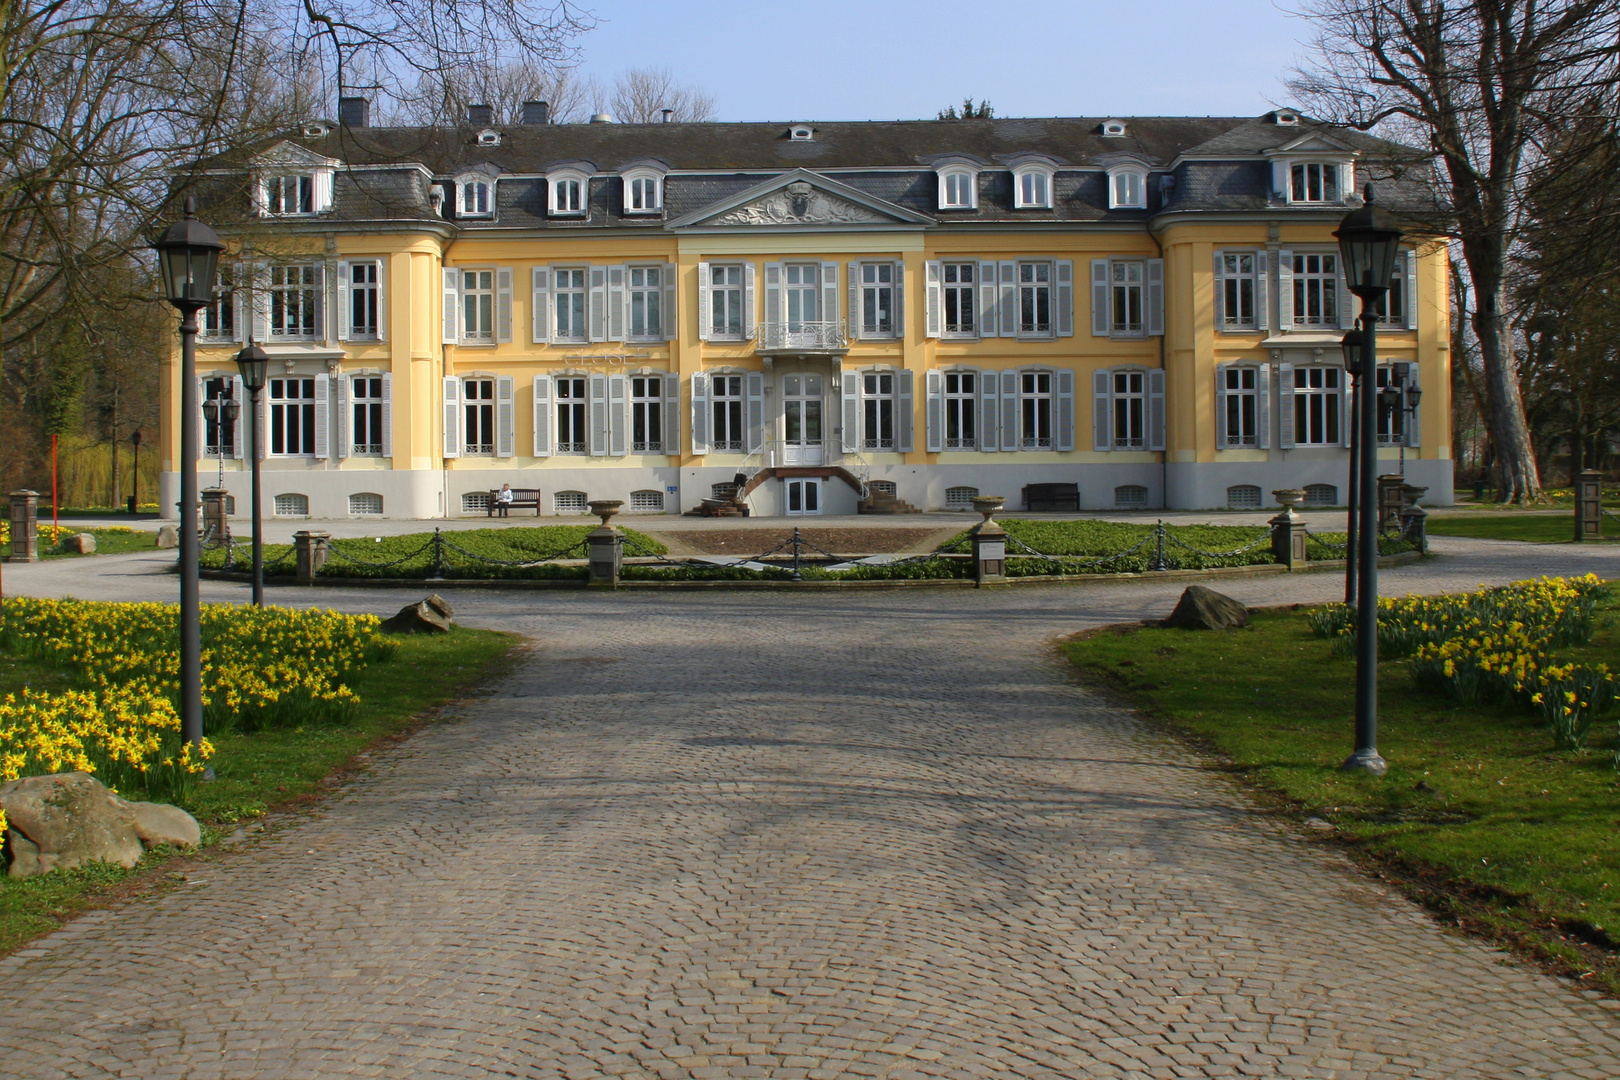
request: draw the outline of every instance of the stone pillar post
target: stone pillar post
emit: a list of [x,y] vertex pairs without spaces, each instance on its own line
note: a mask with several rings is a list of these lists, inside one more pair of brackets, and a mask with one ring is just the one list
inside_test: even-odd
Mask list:
[[38,561],[37,509],[38,493],[31,490],[23,489],[10,492],[10,511],[9,515],[10,541],[6,562],[29,562]]
[[623,552],[623,535],[608,520],[622,509],[622,500],[595,500],[588,503],[591,511],[599,516],[602,523],[587,536],[588,554],[588,586],[614,588],[619,582]]
[[1427,554],[1426,520],[1428,515],[1424,509],[1414,503],[1401,511],[1402,537],[1415,543],[1420,552]]
[[1600,471],[1588,469],[1578,474],[1575,481],[1575,524],[1574,541],[1581,542],[1600,539],[1602,534],[1601,475]]
[[1269,521],[1272,551],[1276,562],[1286,566],[1291,570],[1304,569],[1308,562],[1306,524],[1293,507],[1303,500],[1305,493],[1303,489],[1278,489],[1273,491],[1273,496],[1283,505],[1283,510]]
[[1399,528],[1401,511],[1406,503],[1403,491],[1405,484],[1405,478],[1398,474],[1382,474],[1377,477],[1379,523],[1381,529]]
[[974,581],[981,586],[1006,582],[1006,533],[1002,526],[992,520],[992,515],[1003,507],[1004,496],[976,496],[973,501],[975,510],[983,515],[983,521],[971,528]]
[[314,531],[299,531],[294,534],[296,568],[294,573],[299,584],[313,584],[318,573],[326,561],[329,552],[330,534],[326,532]]
[[201,494],[203,540],[204,546],[213,547],[225,545],[230,537],[228,518],[228,493],[225,488],[212,487],[203,490]]

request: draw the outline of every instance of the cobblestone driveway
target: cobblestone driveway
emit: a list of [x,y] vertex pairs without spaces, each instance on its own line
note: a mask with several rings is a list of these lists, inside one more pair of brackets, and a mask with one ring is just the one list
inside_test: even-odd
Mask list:
[[[0,965],[0,1076],[29,1078],[628,1077],[1614,1077],[1620,1074],[1620,1033],[1608,1008],[1455,935],[1350,871],[1330,852],[1260,818],[1194,755],[1071,684],[1042,643],[1090,623],[1163,614],[1180,586],[1131,584],[973,592],[797,593],[461,594],[468,620],[524,630],[538,643],[517,675],[391,754],[308,821],[222,859],[169,896],[86,918]],[[1390,590],[1459,587],[1489,579],[1592,568],[1620,577],[1620,554],[1447,540],[1456,557],[1387,574]],[[1221,587],[1252,603],[1332,596],[1332,576],[1228,580]],[[401,597],[335,593],[341,606],[381,609]],[[7,569],[8,588],[60,591]],[[172,595],[171,577],[147,582],[152,595]]]

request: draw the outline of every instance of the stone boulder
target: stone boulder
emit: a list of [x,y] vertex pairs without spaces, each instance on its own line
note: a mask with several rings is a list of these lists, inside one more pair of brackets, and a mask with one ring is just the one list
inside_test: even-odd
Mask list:
[[453,627],[453,608],[436,594],[421,601],[406,606],[393,616],[381,623],[380,629],[385,632],[400,634],[425,633],[448,633]]
[[159,528],[156,539],[156,548],[161,549],[174,549],[179,547],[179,538],[177,526],[166,524]]
[[200,840],[200,828],[193,817],[179,808],[162,804],[128,802],[85,772],[23,777],[0,786],[0,809],[6,813],[11,854],[10,877],[26,877],[101,861],[132,867],[140,859],[143,848],[163,843],[194,847]]
[[96,538],[92,533],[64,534],[59,543],[60,550],[66,553],[89,554],[96,552]]
[[1249,620],[1249,610],[1238,601],[1204,586],[1193,585],[1186,588],[1172,613],[1166,621],[1169,626],[1191,629],[1214,630],[1246,626]]

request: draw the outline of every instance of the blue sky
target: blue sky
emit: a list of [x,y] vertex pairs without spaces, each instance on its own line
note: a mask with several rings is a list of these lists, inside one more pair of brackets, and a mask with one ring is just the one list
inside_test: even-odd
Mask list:
[[1305,49],[1312,27],[1269,0],[1225,0],[1221,3],[1157,0],[1105,4],[1059,0],[803,0],[769,3],[752,0],[586,0],[602,22],[581,40],[583,70],[605,80],[631,66],[668,66],[680,81],[700,86],[718,97],[718,119],[731,121],[931,118],[938,109],[967,95],[991,100],[999,116],[1091,115],[1252,115],[1287,97],[1282,82]]

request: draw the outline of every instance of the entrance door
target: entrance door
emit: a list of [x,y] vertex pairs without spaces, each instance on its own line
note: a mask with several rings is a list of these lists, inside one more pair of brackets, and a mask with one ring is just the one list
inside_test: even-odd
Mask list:
[[784,465],[818,466],[823,464],[823,378],[820,374],[795,373],[783,375],[782,392],[784,416]]
[[785,480],[786,490],[786,514],[791,515],[820,515],[820,492],[821,480],[817,478],[791,478]]

